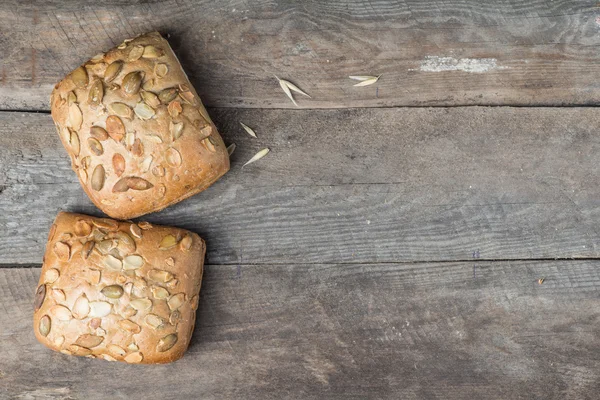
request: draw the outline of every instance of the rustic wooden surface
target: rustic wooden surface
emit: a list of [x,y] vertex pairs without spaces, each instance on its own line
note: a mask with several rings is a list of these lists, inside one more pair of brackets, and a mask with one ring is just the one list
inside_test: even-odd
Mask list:
[[[232,170],[208,191],[142,220],[190,228],[208,239],[208,262],[218,264],[240,263],[377,262],[460,260],[473,259],[575,258],[600,256],[597,239],[600,214],[600,169],[598,165],[600,113],[595,108],[470,108],[440,109],[264,110],[213,110],[213,118],[220,126],[226,143],[237,142],[238,148],[232,158]],[[0,263],[34,264],[40,261],[49,227],[59,209],[99,214],[84,194],[61,145],[50,117],[46,114],[0,113],[0,226]],[[241,169],[241,165],[260,149],[267,146],[273,150],[265,159]],[[254,139],[242,131],[239,120],[255,128],[260,139]]]
[[[114,398],[133,399],[417,399],[596,399],[600,385],[600,349],[598,341],[600,262],[585,261],[420,263],[416,264],[315,264],[208,266],[200,303],[197,326],[187,355],[176,363],[160,366],[125,365],[64,355],[46,349],[36,341],[31,328],[31,295],[40,271],[36,268],[0,268],[0,334],[0,392],[3,398],[84,399]],[[537,280],[546,277],[542,286]]]
[[[390,0],[256,0],[252,1],[226,0],[115,1],[111,0],[59,1],[5,0],[0,5],[0,109],[47,110],[49,93],[54,84],[80,63],[132,36],[155,30],[171,35],[170,40],[194,84],[208,106],[271,108],[294,107],[280,90],[273,74],[292,80],[312,95],[313,99],[299,99],[300,105],[307,108],[456,105],[593,105],[600,100],[599,6],[596,0],[531,1],[430,0],[426,1]],[[379,83],[367,88],[354,88],[347,75],[384,74]]]
[[[11,0],[0,2],[0,399],[268,399],[597,399],[600,388],[600,248],[598,243],[600,214],[600,111],[600,2],[588,0],[533,1],[279,0],[57,1]],[[31,327],[32,302],[48,228],[59,210],[101,215],[81,190],[47,112],[52,86],[79,63],[127,38],[153,29],[170,35],[170,41],[199,92],[228,143],[237,143],[230,172],[205,192],[142,220],[193,229],[208,241],[207,265],[195,334],[186,357],[171,365],[135,366],[67,356],[47,350],[35,341]],[[301,109],[293,109],[272,75],[293,80],[314,98],[298,98]],[[349,74],[384,74],[376,85],[353,89]],[[266,158],[241,170],[242,164],[264,146],[273,150]],[[240,120],[254,128],[260,137],[254,140],[242,131]],[[504,107],[455,107],[468,105],[496,105]]]

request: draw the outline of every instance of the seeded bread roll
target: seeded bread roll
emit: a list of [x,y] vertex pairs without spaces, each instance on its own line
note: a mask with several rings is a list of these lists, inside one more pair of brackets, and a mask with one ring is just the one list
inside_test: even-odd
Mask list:
[[130,39],[104,54],[99,54],[72,72],[56,85],[51,97],[52,116],[64,146],[71,158],[72,165],[85,191],[96,206],[113,218],[126,219],[157,211],[204,190],[229,170],[229,157],[224,143],[166,40],[156,32]]
[[85,215],[61,212],[57,217],[50,231],[40,278],[34,301],[34,329],[37,339],[49,348],[63,353],[130,363],[167,363],[179,359],[188,347],[194,327],[202,276],[205,251],[204,241],[196,234],[182,229],[92,217]]

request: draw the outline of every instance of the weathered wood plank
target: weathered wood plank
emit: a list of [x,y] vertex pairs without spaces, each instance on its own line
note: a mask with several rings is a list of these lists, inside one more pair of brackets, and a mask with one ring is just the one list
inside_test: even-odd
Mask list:
[[[600,99],[600,63],[597,0],[530,1],[520,0],[493,1],[465,0],[393,1],[389,0],[265,1],[242,2],[235,0],[124,2],[102,0],[71,2],[9,0],[0,3],[0,109],[47,109],[51,87],[81,62],[131,36],[154,30],[171,34],[171,41],[196,87],[208,106],[233,107],[294,107],[278,86],[273,74],[292,80],[311,94],[313,99],[299,99],[301,106],[310,108],[445,105],[578,105],[597,104]],[[347,76],[355,74],[384,74],[378,85],[355,89]]]
[[[3,398],[101,399],[108,393],[115,398],[140,399],[174,399],[191,398],[214,399],[462,399],[595,399],[600,388],[600,353],[598,295],[600,276],[600,261],[552,261],[544,262],[488,262],[346,265],[248,265],[207,267],[200,304],[197,327],[188,354],[175,364],[158,366],[130,366],[67,356],[50,351],[35,341],[31,326],[31,302],[40,269],[0,268],[0,372],[0,392]],[[546,277],[541,286],[537,280]]]
[[[600,166],[596,160],[600,150],[600,114],[596,108],[487,108],[472,107],[441,109],[366,109],[298,111],[286,110],[211,110],[227,142],[237,142],[238,148],[232,157],[232,170],[210,189],[165,211],[145,217],[149,221],[193,229],[207,239],[209,263],[374,262],[492,259],[599,257],[598,224],[600,217]],[[99,214],[80,188],[48,114],[0,113],[0,263],[40,263],[49,226],[59,209]],[[241,170],[241,164],[266,145],[273,151],[260,161]],[[253,139],[242,131],[239,120],[256,129],[260,139]]]

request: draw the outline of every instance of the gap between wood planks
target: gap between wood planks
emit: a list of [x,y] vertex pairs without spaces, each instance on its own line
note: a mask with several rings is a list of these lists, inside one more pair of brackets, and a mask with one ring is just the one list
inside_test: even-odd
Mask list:
[[[255,110],[258,112],[262,110],[301,111],[334,110],[377,109],[425,109],[448,108],[547,108],[551,109],[556,108],[596,108],[600,107],[600,103],[575,103],[571,104],[558,105],[536,104],[505,104],[501,105],[493,104],[464,104],[442,105],[433,105],[429,106],[417,105],[391,106],[361,107],[339,107],[335,108],[309,107],[287,108],[280,107],[266,108],[253,108],[235,107],[217,106],[205,107],[209,110],[219,110],[236,109]],[[50,114],[51,110],[36,109],[38,110],[20,109],[0,109],[0,113],[20,113],[43,114]]]
[[[492,259],[480,258],[447,260],[418,260],[416,261],[406,260],[371,262],[358,261],[354,262],[345,261],[337,262],[313,262],[293,263],[297,265],[312,266],[317,265],[338,266],[342,266],[346,265],[351,266],[361,265],[370,266],[400,264],[400,265],[421,264],[447,264],[472,263],[517,262],[570,262],[593,261],[600,261],[600,257],[576,257],[568,258],[500,258]],[[205,264],[205,267],[209,265],[214,267],[242,265],[245,266],[274,266],[289,265],[289,262],[232,262],[234,263]],[[9,269],[26,268],[41,268],[43,264],[25,264],[5,263],[0,265],[0,269],[5,268]]]

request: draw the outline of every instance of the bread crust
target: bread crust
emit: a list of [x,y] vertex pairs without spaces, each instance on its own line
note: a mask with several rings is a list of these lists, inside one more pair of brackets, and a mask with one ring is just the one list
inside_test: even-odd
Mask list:
[[229,157],[222,139],[167,41],[157,31],[139,36],[91,59],[73,71],[54,87],[51,97],[51,114],[62,142],[71,159],[72,168],[77,174],[84,190],[95,205],[108,215],[117,219],[129,219],[160,210],[206,189],[229,170]]
[[60,212],[50,231],[34,305],[34,330],[36,338],[47,347],[64,353],[108,360],[150,364],[172,362],[182,357],[188,346],[194,327],[203,270],[205,243],[197,234],[178,228],[92,217],[80,214]]

